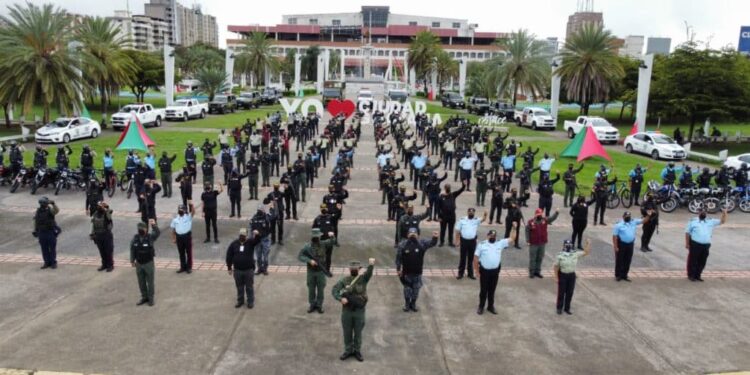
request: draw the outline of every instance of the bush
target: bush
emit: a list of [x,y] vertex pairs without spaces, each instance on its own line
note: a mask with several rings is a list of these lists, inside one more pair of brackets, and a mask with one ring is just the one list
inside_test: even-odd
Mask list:
[[422,91],[417,91],[415,95],[415,97],[420,98],[426,98],[426,96],[424,92]]

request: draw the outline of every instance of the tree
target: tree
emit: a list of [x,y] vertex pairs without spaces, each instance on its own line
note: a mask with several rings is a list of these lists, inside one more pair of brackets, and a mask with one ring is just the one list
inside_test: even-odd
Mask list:
[[484,97],[490,99],[496,94],[496,87],[493,83],[494,78],[492,77],[491,66],[485,62],[469,62],[467,68],[467,90],[470,95]]
[[736,52],[728,49],[723,50],[699,49],[696,42],[688,42],[678,47],[669,57],[663,59],[660,79],[652,84],[652,92],[651,101],[654,105],[652,110],[661,112],[670,116],[685,116],[689,121],[688,139],[692,139],[695,124],[708,118],[717,119],[746,119],[750,113],[750,62]]
[[302,76],[306,78],[304,79],[310,81],[317,79],[317,63],[318,57],[321,51],[319,46],[313,45],[306,49],[302,58],[301,62],[301,66]]
[[217,93],[226,91],[228,87],[226,80],[227,76],[223,69],[219,69],[214,67],[209,67],[198,70],[195,77],[200,82],[201,91],[207,95],[209,101],[212,101]]
[[272,41],[266,37],[266,33],[262,32],[252,32],[250,37],[244,40],[244,50],[242,54],[246,56],[247,60],[247,72],[253,74],[256,78],[256,83],[261,80],[261,77],[264,77],[267,69],[269,74],[277,73],[280,67],[277,59],[271,54]]
[[582,29],[572,35],[566,42],[561,53],[562,62],[557,71],[566,87],[566,93],[568,98],[581,104],[581,112],[588,116],[589,108],[592,103],[607,101],[613,85],[623,77],[624,72],[615,52],[614,38],[611,33],[600,26],[586,24]]
[[54,106],[68,112],[80,105],[79,95],[83,88],[76,68],[78,64],[69,48],[71,19],[63,10],[50,4],[39,6],[27,3],[8,6],[9,15],[0,17],[7,26],[0,28],[0,72],[0,103],[20,103],[24,114],[30,113],[34,104],[40,103],[43,108],[43,120],[47,123],[50,119],[50,109]]
[[504,59],[501,64],[497,64],[496,78],[499,91],[512,91],[512,103],[516,106],[517,94],[522,93],[529,93],[535,97],[545,96],[550,79],[551,69],[548,62],[550,57],[547,52],[548,45],[544,42],[536,40],[534,35],[523,28],[511,34],[507,39],[498,40],[496,43],[508,52],[509,57]]
[[614,84],[610,96],[617,99],[621,102],[621,108],[619,118],[620,122],[623,120],[624,112],[627,107],[631,107],[631,118],[633,111],[633,107],[636,102],[637,98],[638,79],[640,67],[640,61],[626,57],[619,57],[618,60],[624,71],[624,75],[622,79]]
[[203,43],[198,43],[188,47],[183,47],[179,46],[175,48],[175,63],[181,74],[192,79],[199,69],[207,67],[223,67],[225,55],[224,51]]
[[158,89],[158,87],[164,84],[164,66],[162,57],[158,54],[145,52],[136,50],[127,50],[123,52],[132,59],[135,63],[136,68],[131,80],[128,84],[132,92],[136,97],[136,102],[144,102],[145,93],[151,88]]
[[134,76],[136,67],[129,55],[125,53],[123,48],[129,43],[129,39],[119,36],[119,27],[112,24],[110,20],[99,17],[87,18],[78,26],[75,34],[78,41],[84,44],[82,53],[84,76],[91,81],[91,86],[98,89],[101,103],[101,112],[106,114],[109,101],[108,94],[121,86],[127,84]]
[[[329,65],[329,76],[338,76],[341,67],[342,61],[340,52],[337,50],[331,50],[330,54]],[[341,76],[340,79],[344,79]]]
[[417,79],[423,79],[426,84],[427,76],[433,69],[438,52],[441,50],[440,42],[440,38],[436,35],[429,31],[420,31],[413,37],[408,50],[408,63],[409,67],[414,69],[416,74]]
[[444,84],[447,81],[458,76],[459,69],[459,65],[458,61],[454,60],[447,52],[443,50],[439,50],[436,57],[435,64],[435,69],[437,73],[437,82],[438,90],[441,91]]

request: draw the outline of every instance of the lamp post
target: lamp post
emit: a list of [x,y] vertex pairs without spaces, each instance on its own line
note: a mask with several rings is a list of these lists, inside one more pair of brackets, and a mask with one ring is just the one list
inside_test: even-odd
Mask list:
[[644,58],[640,63],[639,68],[638,85],[636,111],[636,123],[638,127],[638,131],[641,132],[645,131],[646,125],[648,103],[650,91],[650,87],[653,68],[654,54],[649,54],[644,56]]

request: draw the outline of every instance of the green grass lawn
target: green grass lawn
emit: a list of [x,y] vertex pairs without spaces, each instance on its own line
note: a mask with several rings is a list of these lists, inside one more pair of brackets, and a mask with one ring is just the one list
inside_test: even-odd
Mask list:
[[224,129],[232,129],[236,127],[241,127],[248,119],[252,121],[264,118],[269,114],[278,111],[284,112],[280,105],[275,105],[271,106],[263,106],[257,109],[249,110],[240,110],[234,113],[230,113],[222,115],[209,115],[204,119],[192,120],[182,123],[170,123],[174,126],[178,126],[181,128],[201,128]]
[[[446,122],[450,116],[458,115],[463,117],[474,123],[478,122],[481,117],[473,114],[467,114],[465,110],[442,107],[441,102],[430,102],[428,101],[426,106],[428,113],[433,114],[439,113],[442,117],[442,121]],[[552,132],[546,131],[535,131],[528,128],[519,127],[512,123],[501,125],[507,127],[511,136],[518,137],[549,137]]]

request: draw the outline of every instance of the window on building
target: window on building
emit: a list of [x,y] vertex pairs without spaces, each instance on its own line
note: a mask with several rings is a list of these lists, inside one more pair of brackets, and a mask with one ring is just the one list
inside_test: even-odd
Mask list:
[[449,56],[452,58],[455,57],[455,53],[453,52],[449,52]]
[[410,26],[416,26],[419,24],[415,21],[409,21],[408,24]]
[[288,24],[292,25],[296,25],[297,23],[297,18],[289,18],[288,20]]
[[337,19],[333,19],[332,21],[332,25],[335,26],[341,26],[341,20]]
[[309,24],[312,25],[317,25],[318,23],[318,19],[314,18],[310,18],[309,20]]
[[431,24],[433,28],[439,28],[440,26],[440,22],[432,22],[432,24]]
[[470,58],[476,58],[476,54],[475,52],[471,52],[470,54]]
[[384,51],[382,50],[378,50],[377,55],[380,56],[384,56]]
[[452,24],[452,28],[458,29],[459,27],[460,29],[460,23],[458,22],[453,22]]

